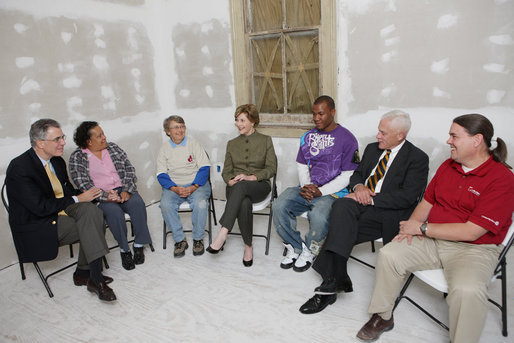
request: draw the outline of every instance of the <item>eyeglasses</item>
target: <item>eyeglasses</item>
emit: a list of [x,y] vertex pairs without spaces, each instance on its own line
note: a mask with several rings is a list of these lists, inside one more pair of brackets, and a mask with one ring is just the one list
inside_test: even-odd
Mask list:
[[177,126],[172,126],[168,128],[171,129],[178,130],[182,129],[184,129],[187,127],[184,125],[175,125]]
[[62,140],[64,143],[66,140],[66,135],[61,135],[63,136],[59,136],[52,139],[46,139],[43,141],[51,141],[55,143],[59,143]]

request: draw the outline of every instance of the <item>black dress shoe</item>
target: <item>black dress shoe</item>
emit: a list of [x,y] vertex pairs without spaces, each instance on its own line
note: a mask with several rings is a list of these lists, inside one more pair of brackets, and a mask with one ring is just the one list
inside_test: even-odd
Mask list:
[[[89,277],[87,277],[81,276],[76,273],[74,273],[73,276],[73,280],[75,285],[78,286],[82,286],[87,285],[87,283],[89,279]],[[103,275],[104,281],[107,284],[109,284],[113,282],[113,278]]]
[[134,264],[139,265],[137,264],[142,264],[145,262],[144,247],[133,247],[134,253],[133,260]]
[[116,297],[113,290],[104,282],[99,283],[98,285],[94,284],[94,282],[89,279],[87,283],[87,290],[89,291],[97,294],[99,299],[105,301],[112,301],[116,300]]
[[131,270],[135,268],[134,260],[133,259],[132,254],[129,250],[128,252],[120,252],[122,263],[123,268],[127,270]]
[[214,249],[209,245],[206,249],[206,251],[210,253],[211,254],[218,254],[219,252],[224,250],[224,246],[226,242],[224,242],[220,249]]
[[327,280],[323,280],[322,284],[314,289],[315,294],[327,295],[334,294],[339,292],[343,292],[348,293],[353,291],[352,283],[349,277],[341,282],[337,283],[335,279],[332,278]]
[[337,294],[325,295],[316,294],[301,306],[299,310],[301,313],[308,314],[316,313],[321,311],[327,307],[335,302],[337,298]]
[[253,258],[251,260],[247,261],[246,261],[243,259],[242,261],[244,266],[247,267],[248,267],[252,266],[253,262]]

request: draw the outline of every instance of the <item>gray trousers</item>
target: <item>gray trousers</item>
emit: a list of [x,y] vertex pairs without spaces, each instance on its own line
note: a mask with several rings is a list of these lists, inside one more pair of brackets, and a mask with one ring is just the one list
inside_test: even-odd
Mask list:
[[59,245],[67,245],[80,241],[78,261],[78,269],[88,270],[91,262],[106,255],[109,251],[105,238],[105,228],[103,216],[103,212],[94,204],[86,202],[72,204],[65,209],[67,216],[58,216],[58,222],[57,226]]
[[405,239],[400,244],[397,240],[390,242],[380,250],[376,268],[376,278],[374,290],[368,310],[371,313],[377,313],[384,319],[388,320],[391,316],[395,300],[410,273],[414,271],[443,268],[444,274],[448,284],[448,295],[446,299],[449,306],[450,336],[451,343],[478,342],[486,319],[488,299],[487,287],[491,280],[502,246],[497,246],[492,244],[482,245],[433,239],[425,237],[421,240],[414,236],[410,246]]
[[252,203],[256,203],[264,200],[271,190],[271,187],[267,181],[239,181],[231,187],[227,186],[226,191],[227,200],[224,213],[223,214],[219,221],[221,225],[231,231],[237,217],[238,224],[244,243],[249,246],[252,246],[253,224]]

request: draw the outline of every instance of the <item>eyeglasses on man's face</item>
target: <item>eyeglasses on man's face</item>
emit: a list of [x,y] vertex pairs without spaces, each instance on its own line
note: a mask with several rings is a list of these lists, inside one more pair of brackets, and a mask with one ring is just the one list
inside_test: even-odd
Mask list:
[[184,125],[173,125],[175,126],[170,126],[169,129],[180,130],[180,129],[184,129],[187,127]]
[[51,139],[46,139],[43,141],[50,141],[55,143],[59,143],[62,140],[64,143],[66,140],[66,135],[61,135],[63,136],[59,136]]

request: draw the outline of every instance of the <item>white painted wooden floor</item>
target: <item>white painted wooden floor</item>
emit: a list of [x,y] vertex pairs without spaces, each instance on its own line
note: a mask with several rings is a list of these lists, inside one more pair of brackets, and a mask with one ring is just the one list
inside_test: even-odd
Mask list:
[[[264,255],[264,240],[257,238],[254,242],[254,265],[248,269],[242,265],[243,243],[239,236],[230,236],[224,251],[217,255],[192,256],[191,246],[183,259],[172,258],[173,239],[168,235],[168,249],[162,250],[162,221],[159,208],[155,205],[148,209],[149,223],[156,251],[146,250],[146,263],[126,272],[121,266],[118,249],[107,255],[111,268],[105,273],[115,279],[112,286],[119,300],[113,303],[102,303],[84,287],[73,286],[71,269],[51,278],[49,282],[56,297],[49,298],[33,267],[26,263],[27,280],[21,280],[17,264],[0,271],[0,342],[255,342],[354,342],[356,333],[369,317],[367,307],[374,281],[374,271],[353,261],[348,265],[354,286],[354,293],[339,294],[337,302],[318,314],[303,315],[297,310],[313,293],[313,289],[320,284],[320,277],[312,270],[300,273],[279,268],[283,246],[273,229],[269,256]],[[384,334],[378,342],[449,342],[448,334],[405,300],[395,311],[395,329]],[[502,337],[500,312],[491,304],[481,342],[512,342],[514,335],[514,254],[510,253],[508,294],[510,338]],[[441,294],[416,281],[411,286],[409,293],[447,320],[447,306]],[[41,263],[44,272],[53,271],[70,259],[67,247],[62,249],[56,261]],[[369,244],[361,244],[355,248],[353,254],[374,263],[377,254],[371,254]],[[255,225],[256,231],[266,231],[267,217],[257,216]],[[492,297],[499,299],[501,285],[497,282],[489,289]],[[186,228],[192,227],[187,213],[183,222]],[[224,205],[220,201],[217,205],[219,217]],[[300,219],[300,225],[305,229],[306,222]]]

